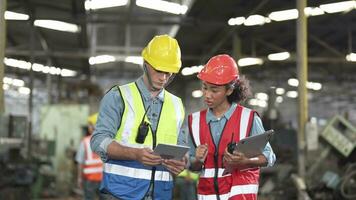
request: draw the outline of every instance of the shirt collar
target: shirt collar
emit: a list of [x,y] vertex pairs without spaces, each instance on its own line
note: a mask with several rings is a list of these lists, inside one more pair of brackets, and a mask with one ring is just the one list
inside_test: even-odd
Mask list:
[[229,109],[225,112],[223,116],[219,119],[215,116],[210,108],[208,108],[207,115],[206,114],[206,119],[207,123],[210,123],[212,121],[218,121],[223,117],[227,120],[229,120],[235,110],[237,106],[237,104],[236,103],[232,103],[232,104]]
[[[148,101],[153,98],[151,98],[151,94],[147,87],[144,83],[143,76],[141,76],[141,77],[137,79],[136,83],[138,87],[138,88],[141,92],[141,94],[145,101]],[[156,98],[163,102],[164,100],[164,91],[166,90],[162,89],[161,90],[157,96]]]

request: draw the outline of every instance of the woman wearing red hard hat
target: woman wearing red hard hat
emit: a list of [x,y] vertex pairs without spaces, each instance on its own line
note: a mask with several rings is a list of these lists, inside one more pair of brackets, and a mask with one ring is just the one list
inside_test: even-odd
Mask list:
[[[229,152],[227,148],[228,144],[232,142],[237,142],[243,138],[259,134],[265,132],[260,118],[255,111],[240,105],[241,101],[245,100],[249,92],[249,88],[247,80],[240,76],[237,65],[234,59],[228,55],[225,54],[212,57],[207,63],[198,75],[198,77],[202,82],[202,89],[205,103],[208,108],[188,115],[188,124],[190,135],[190,143],[191,149],[190,153],[191,169],[197,171],[201,171],[198,186],[198,199],[201,200],[215,199],[219,200],[252,199],[257,199],[259,175],[259,168],[263,166],[272,166],[276,159],[275,155],[269,143],[265,147],[262,154],[252,158],[248,158],[242,153],[237,151]],[[225,169],[229,169],[227,174]]]

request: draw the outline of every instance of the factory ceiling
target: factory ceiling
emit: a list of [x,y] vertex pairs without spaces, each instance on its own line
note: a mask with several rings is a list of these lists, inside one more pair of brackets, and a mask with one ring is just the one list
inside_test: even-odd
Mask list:
[[[262,59],[263,64],[241,67],[242,73],[253,79],[265,81],[270,85],[278,86],[286,83],[288,79],[297,77],[296,52],[296,19],[280,21],[274,18],[273,12],[292,9],[296,9],[296,1],[274,0],[192,0],[169,1],[184,6],[185,14],[175,14],[154,10],[139,6],[145,0],[132,0],[121,6],[99,9],[86,10],[85,1],[79,0],[64,0],[58,1],[36,0],[7,0],[7,10],[28,15],[29,20],[7,20],[7,42],[5,57],[51,66],[73,70],[77,73],[76,77],[87,78],[91,76],[105,76],[118,79],[129,76],[135,77],[141,70],[140,66],[124,61],[129,56],[140,56],[140,51],[155,34],[170,34],[176,37],[180,44],[182,53],[183,67],[197,66],[203,64],[212,56],[219,53],[227,53],[233,56],[238,60],[245,57],[257,57]],[[347,61],[345,57],[352,52],[356,52],[356,1],[347,1],[355,6],[344,11],[332,13],[327,11],[327,7],[321,9],[321,5],[339,2],[334,0],[316,0],[309,1],[307,6],[316,13],[309,15],[307,19],[309,80],[315,81],[325,84],[332,83],[340,86],[345,85],[345,89],[353,87],[356,80],[356,63]],[[56,31],[40,27],[35,21],[42,19],[58,20],[76,25],[78,29],[71,32]],[[88,63],[89,58],[102,55],[108,55],[113,57],[114,62],[92,65]],[[290,56],[287,60],[279,61],[271,61],[267,57],[270,53],[288,52]],[[16,68],[7,67],[6,72],[26,77],[26,71]],[[186,83],[195,80],[195,76],[183,76],[179,73],[178,80],[187,80]],[[248,25],[253,17],[264,20],[259,25]],[[227,21],[233,22],[241,25],[230,26]],[[330,92],[340,92],[337,88],[330,88]],[[36,73],[36,77],[45,77],[40,73]]]

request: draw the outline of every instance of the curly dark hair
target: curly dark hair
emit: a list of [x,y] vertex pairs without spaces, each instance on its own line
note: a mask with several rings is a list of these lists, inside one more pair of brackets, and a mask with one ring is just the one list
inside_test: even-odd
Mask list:
[[[239,103],[245,101],[251,94],[250,86],[249,81],[245,76],[240,76],[239,80],[235,83],[233,92],[227,98],[229,103],[233,103],[234,102]],[[226,85],[227,89],[233,84],[228,84]]]

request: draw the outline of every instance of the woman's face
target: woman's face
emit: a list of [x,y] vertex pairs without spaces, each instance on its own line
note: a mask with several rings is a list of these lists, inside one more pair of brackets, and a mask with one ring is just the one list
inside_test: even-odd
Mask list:
[[204,101],[209,108],[213,109],[225,103],[228,103],[227,96],[228,96],[232,93],[232,89],[226,89],[228,88],[224,85],[217,85],[211,84],[207,82],[203,81],[202,85],[202,89],[204,97]]

